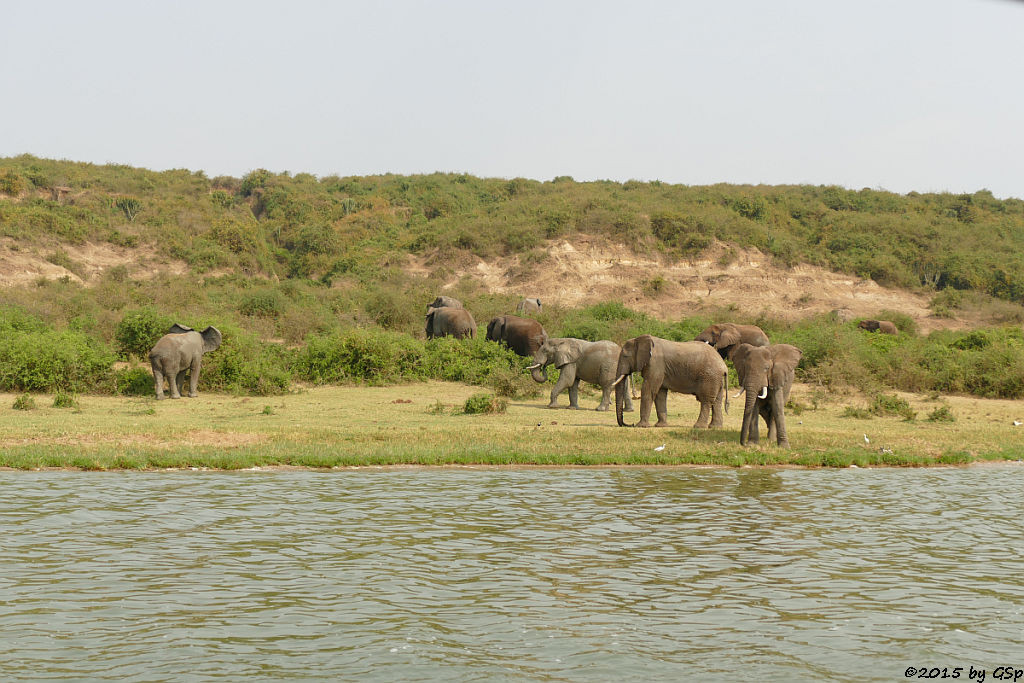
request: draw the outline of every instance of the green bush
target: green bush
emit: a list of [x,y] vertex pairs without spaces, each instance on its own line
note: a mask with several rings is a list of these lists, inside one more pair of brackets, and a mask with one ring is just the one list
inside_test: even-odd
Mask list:
[[40,391],[47,392],[59,390],[81,393],[90,391],[97,392],[109,392],[112,388],[114,354],[106,345],[81,333],[66,331],[62,332],[47,331],[43,332],[18,333],[0,337],[0,390],[15,391]]
[[485,393],[479,393],[473,395],[466,400],[463,409],[464,413],[469,414],[498,414],[505,413],[507,409],[507,400],[495,397],[493,394]]
[[13,404],[13,409],[26,411],[29,410],[33,410],[36,408],[36,404],[32,396],[26,393],[16,398]]
[[940,406],[929,413],[927,420],[931,422],[955,422],[955,417],[948,406]]
[[16,197],[26,190],[27,184],[23,177],[11,169],[4,169],[0,174],[0,194]]
[[151,349],[162,336],[166,335],[175,321],[169,316],[151,307],[146,307],[127,311],[115,329],[115,338],[120,357],[126,360],[130,354],[142,359],[147,358]]
[[230,325],[219,327],[223,337],[221,346],[215,351],[204,354],[200,378],[200,390],[228,392],[263,396],[287,393],[290,387],[292,374],[290,368],[293,354],[289,350],[278,344],[260,341],[256,336]]
[[917,414],[912,410],[908,401],[896,395],[885,395],[879,394],[874,397],[871,404],[868,409],[873,415],[884,416],[896,415],[904,417],[907,420],[914,420]]
[[155,394],[155,382],[151,370],[144,367],[135,367],[118,371],[115,376],[116,391],[119,395],[132,396],[146,396]]
[[423,343],[406,335],[372,328],[354,328],[326,336],[314,335],[308,339],[305,348],[300,351],[293,366],[297,375],[303,379],[318,384],[355,381],[378,385],[402,381],[421,380],[427,377],[422,364],[424,353]]
[[240,300],[238,310],[244,315],[271,318],[275,318],[281,315],[287,307],[286,298],[276,289],[264,289],[243,295]]
[[74,395],[63,391],[59,391],[55,394],[52,407],[57,408],[78,408],[78,403]]

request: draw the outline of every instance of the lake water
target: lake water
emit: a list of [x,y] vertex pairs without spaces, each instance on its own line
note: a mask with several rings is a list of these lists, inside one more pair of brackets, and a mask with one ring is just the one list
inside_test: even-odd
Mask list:
[[0,678],[140,681],[289,679],[438,680],[903,680],[908,667],[977,669],[1024,668],[1024,467],[1005,466],[964,469],[890,470],[720,470],[712,469],[438,470],[206,473],[0,472]]

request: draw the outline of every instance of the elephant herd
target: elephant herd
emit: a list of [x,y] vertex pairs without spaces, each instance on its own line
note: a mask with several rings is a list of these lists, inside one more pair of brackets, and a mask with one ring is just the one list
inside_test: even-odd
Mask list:
[[[528,369],[536,383],[548,381],[548,365],[559,369],[559,377],[550,394],[549,408],[558,408],[558,394],[568,389],[570,409],[577,409],[580,381],[600,387],[603,393],[597,411],[610,411],[613,389],[617,424],[626,427],[622,413],[634,411],[631,374],[639,373],[643,379],[640,391],[640,420],[633,426],[649,428],[651,408],[655,407],[658,427],[667,426],[667,396],[669,391],[694,395],[701,406],[694,428],[722,428],[728,407],[728,371],[725,360],[733,362],[745,398],[740,443],[758,443],[760,418],[768,425],[768,439],[788,448],[789,443],[784,411],[802,352],[790,344],[773,344],[758,326],[727,323],[712,324],[689,342],[676,342],[643,334],[619,345],[612,341],[589,341],[572,338],[551,338],[537,320],[513,315],[496,316],[488,323],[486,339],[504,344],[518,355],[534,359]],[[176,323],[155,345],[149,355],[157,399],[163,399],[165,378],[172,398],[180,398],[186,373],[190,373],[189,397],[196,397],[202,355],[220,347],[222,335],[213,325],[200,332]],[[425,332],[427,339],[448,336],[459,338],[476,337],[476,321],[457,299],[440,295],[427,307]],[[862,329],[897,335],[896,325],[888,321],[865,320],[858,325]],[[517,313],[540,311],[540,299],[526,298],[517,306]]]
[[[570,409],[579,409],[578,396],[580,381],[600,387],[603,393],[597,411],[610,410],[614,388],[617,424],[624,427],[623,412],[633,412],[631,375],[638,372],[643,379],[640,391],[640,418],[635,427],[649,427],[652,405],[658,414],[655,426],[667,426],[667,397],[669,391],[695,395],[701,409],[694,428],[722,428],[728,407],[728,369],[724,360],[731,359],[739,376],[741,391],[746,393],[740,440],[742,444],[759,442],[759,416],[768,424],[768,438],[783,446],[789,446],[784,411],[802,352],[789,344],[772,345],[758,326],[723,323],[710,326],[690,342],[676,342],[647,335],[628,340],[621,346],[609,340],[591,341],[573,338],[550,338],[538,321],[513,315],[495,316],[488,324],[486,339],[504,344],[521,356],[532,357],[531,376],[538,384],[548,381],[548,365],[559,369],[559,377],[550,394],[549,408],[558,408],[558,395],[568,388]],[[475,337],[476,323],[458,300],[439,295],[427,308],[425,336],[429,339],[441,336]],[[516,312],[540,310],[540,299],[523,299]]]

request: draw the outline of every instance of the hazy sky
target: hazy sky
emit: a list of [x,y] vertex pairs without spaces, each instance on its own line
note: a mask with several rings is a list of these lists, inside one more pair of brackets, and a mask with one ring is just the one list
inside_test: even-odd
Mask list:
[[533,1],[145,2],[10,2],[0,17],[0,157],[21,154],[164,169],[182,167],[239,176],[255,168],[331,174],[466,172],[482,176],[666,181],[676,183],[808,183],[925,191],[972,191],[987,187],[999,197],[1024,195],[1024,3],[1007,0],[871,0]]

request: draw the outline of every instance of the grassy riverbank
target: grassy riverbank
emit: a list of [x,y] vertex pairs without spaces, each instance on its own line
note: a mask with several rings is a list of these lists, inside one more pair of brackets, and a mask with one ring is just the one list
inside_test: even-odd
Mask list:
[[[916,466],[1024,459],[1024,426],[1015,427],[1012,421],[1024,419],[1020,401],[894,394],[895,406],[872,406],[858,394],[837,396],[807,385],[796,386],[789,421],[793,449],[785,450],[769,445],[742,449],[737,440],[743,405],[734,399],[724,430],[691,431],[698,407],[691,396],[669,395],[669,429],[617,429],[613,413],[545,409],[546,398],[510,400],[505,414],[468,415],[462,412],[464,402],[481,388],[451,383],[430,382],[388,387],[323,387],[276,397],[243,397],[206,393],[199,398],[159,402],[143,397],[79,396],[75,408],[51,408],[52,396],[35,395],[35,410],[14,410],[15,394],[0,394],[0,466],[22,469],[49,468],[113,469],[208,468],[233,469],[274,466],[329,467],[410,465],[681,465]],[[596,407],[597,394],[581,392],[581,406]],[[953,421],[929,421],[929,415],[953,417]]]

